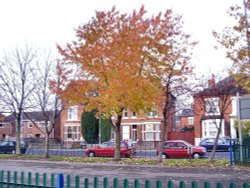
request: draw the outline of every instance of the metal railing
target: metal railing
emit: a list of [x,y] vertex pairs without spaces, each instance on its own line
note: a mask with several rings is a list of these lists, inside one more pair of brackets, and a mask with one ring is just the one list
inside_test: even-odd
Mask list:
[[[70,188],[74,187],[77,188],[83,187],[86,188],[106,188],[110,187],[117,188],[143,188],[141,187],[148,188],[164,188],[162,187],[171,188],[184,188],[188,187],[195,188],[209,188],[213,185],[208,181],[201,184],[200,186],[196,181],[192,181],[189,185],[184,181],[179,181],[176,186],[174,183],[174,181],[170,180],[163,183],[162,181],[158,180],[154,182],[149,180],[145,180],[144,182],[141,182],[137,179],[130,181],[128,179],[124,179],[120,182],[118,178],[114,178],[111,182],[107,177],[100,179],[98,177],[94,177],[92,182],[90,178],[85,178],[81,179],[79,175],[72,178],[69,174],[65,176],[65,178],[63,174],[56,174],[58,175],[51,174],[50,176],[46,173],[41,174],[37,173],[33,176],[31,172],[28,172],[27,175],[23,172],[19,174],[15,171],[14,173],[1,171],[0,174],[0,188],[11,187],[30,187],[63,188],[63,187]],[[229,183],[229,185],[224,185],[219,182],[214,186],[217,188],[250,188],[249,183],[243,183],[240,186],[233,182]]]

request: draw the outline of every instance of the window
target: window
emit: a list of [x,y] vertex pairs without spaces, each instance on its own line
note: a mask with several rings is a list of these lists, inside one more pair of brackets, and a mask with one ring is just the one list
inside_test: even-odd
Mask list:
[[153,117],[157,117],[158,115],[156,114],[158,114],[157,110],[153,110],[152,113]]
[[144,124],[146,125],[142,125],[142,137],[143,141],[160,141],[160,124]]
[[[202,136],[203,138],[210,137],[215,137],[218,131],[217,127],[219,124],[220,120],[218,119],[208,119],[210,120],[206,120],[202,121]],[[222,137],[225,136],[225,125],[223,120],[222,125],[222,127],[220,136]]]
[[67,135],[68,139],[72,139],[72,128],[70,127],[68,127]]
[[79,130],[79,126],[75,126],[69,125],[71,126],[66,126],[65,133],[64,131],[65,140],[72,140],[76,141],[80,140]]
[[137,141],[137,125],[132,125],[132,141]]
[[206,99],[205,100],[205,106],[206,114],[209,115],[218,115],[220,113],[219,104],[219,98],[208,98]]
[[150,117],[154,116],[153,115],[153,112],[147,112],[147,116]]
[[127,125],[123,125],[122,128],[122,139],[125,140],[129,140],[130,138],[130,133],[129,135],[130,131],[130,127]]
[[77,116],[78,111],[77,107],[71,107],[69,108],[68,109],[68,115],[67,113],[68,117],[68,120],[77,120],[78,119]]
[[192,117],[188,117],[188,125],[194,125],[194,118]]
[[37,122],[37,125],[40,127],[45,127],[45,122],[43,121],[39,122]]
[[5,127],[5,123],[0,123],[0,128],[1,128]]
[[152,110],[154,111],[147,112],[147,116],[150,117],[157,117],[158,115],[156,114],[158,114],[157,110]]
[[124,117],[127,118],[128,117],[128,113],[127,109],[124,109]]
[[135,117],[136,117],[136,112],[133,112],[132,116]]

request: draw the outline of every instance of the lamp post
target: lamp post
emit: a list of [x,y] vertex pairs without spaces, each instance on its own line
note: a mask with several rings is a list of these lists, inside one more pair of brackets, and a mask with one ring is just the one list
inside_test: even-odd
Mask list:
[[102,116],[100,112],[99,117],[99,144],[101,144],[101,120]]

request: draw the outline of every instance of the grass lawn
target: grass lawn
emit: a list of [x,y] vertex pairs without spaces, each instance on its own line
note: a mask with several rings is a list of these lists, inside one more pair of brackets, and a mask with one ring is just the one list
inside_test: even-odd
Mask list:
[[80,157],[58,156],[51,156],[47,159],[43,158],[45,157],[40,155],[39,156],[31,155],[19,155],[5,154],[1,154],[0,156],[0,160],[2,159],[6,159],[31,160],[38,160],[59,161],[69,162],[88,163],[110,163],[119,164],[140,165],[157,165],[161,166],[186,167],[226,167],[230,166],[230,164],[229,160],[222,159],[218,159],[214,160],[212,164],[210,163],[208,159],[166,159],[159,163],[157,159],[139,158],[123,158],[122,157],[120,161],[114,161],[113,158],[95,157],[90,158],[88,157]]

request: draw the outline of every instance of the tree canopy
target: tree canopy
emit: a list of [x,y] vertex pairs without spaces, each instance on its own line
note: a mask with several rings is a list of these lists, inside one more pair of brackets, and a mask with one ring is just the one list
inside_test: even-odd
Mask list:
[[[95,16],[86,24],[81,25],[76,31],[76,40],[70,43],[65,47],[58,46],[58,50],[62,56],[61,63],[63,71],[66,66],[71,68],[71,75],[66,76],[65,85],[63,96],[71,101],[82,102],[85,104],[86,110],[96,109],[101,113],[105,114],[110,117],[115,113],[118,117],[115,123],[118,138],[120,134],[120,128],[123,110],[128,109],[138,112],[141,110],[149,110],[156,105],[169,106],[169,100],[163,104],[159,102],[168,99],[172,92],[172,86],[175,85],[178,91],[183,90],[181,86],[187,78],[180,79],[181,75],[191,71],[189,64],[188,46],[193,46],[194,43],[189,43],[189,36],[182,32],[182,26],[181,17],[173,14],[172,10],[167,10],[149,18],[146,17],[146,11],[143,5],[139,11],[134,10],[131,14],[122,14],[113,7],[110,11],[97,11]],[[117,141],[119,146],[119,137]]]
[[240,5],[231,6],[228,11],[229,16],[231,16],[236,22],[234,26],[228,26],[221,32],[212,32],[217,39],[217,40],[222,46],[226,48],[226,57],[233,61],[233,66],[231,72],[235,77],[239,85],[250,91],[250,80],[249,76],[250,70],[250,40],[249,19],[250,1],[248,0],[245,1]]

